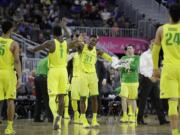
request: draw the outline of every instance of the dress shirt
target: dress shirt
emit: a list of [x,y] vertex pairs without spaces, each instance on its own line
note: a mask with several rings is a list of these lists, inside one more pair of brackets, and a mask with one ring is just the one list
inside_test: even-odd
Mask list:
[[144,76],[149,78],[152,77],[153,71],[153,67],[152,54],[150,49],[148,49],[148,50],[141,54],[140,59],[140,74],[142,74]]

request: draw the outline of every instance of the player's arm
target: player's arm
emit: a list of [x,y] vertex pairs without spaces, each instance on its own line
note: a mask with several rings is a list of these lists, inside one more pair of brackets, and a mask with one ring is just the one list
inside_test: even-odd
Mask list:
[[19,52],[20,54],[19,44],[18,43],[14,41],[12,44],[12,49],[11,50],[13,54],[14,58],[14,64],[18,79],[17,84],[17,88],[21,87],[20,86],[21,80],[21,75],[22,77],[21,72],[21,66],[20,57]]
[[75,41],[71,41],[68,45],[68,51],[70,49],[74,49],[80,51],[81,53],[84,47],[84,43],[78,40],[73,40]]
[[97,50],[97,55],[101,57],[107,61],[110,62],[112,62],[112,58],[109,54],[104,52],[100,50]]
[[48,49],[50,53],[51,52],[54,52],[55,50],[55,44],[53,40],[49,40],[47,41],[46,41],[40,45],[36,47],[32,48],[28,48],[28,50],[32,52],[36,52],[41,50]]
[[153,63],[153,67],[156,71],[158,68],[159,54],[161,47],[161,43],[163,30],[162,26],[160,27],[159,27],[156,33],[155,40],[153,45],[152,54]]
[[160,74],[158,65],[159,57],[159,53],[161,48],[161,44],[163,31],[163,27],[161,27],[163,26],[159,27],[156,33],[155,39],[152,52],[153,66],[153,74],[152,78],[154,78],[158,80],[160,78]]
[[73,58],[75,54],[76,53],[71,53],[68,55],[67,62],[68,62],[73,59]]
[[70,34],[70,33],[67,28],[66,23],[66,18],[62,18],[62,20],[60,24],[62,28],[64,31],[64,32],[66,39],[69,39],[71,37]]
[[100,63],[101,74],[103,79],[102,81],[102,85],[105,86],[107,83],[107,72],[104,64],[101,60]]

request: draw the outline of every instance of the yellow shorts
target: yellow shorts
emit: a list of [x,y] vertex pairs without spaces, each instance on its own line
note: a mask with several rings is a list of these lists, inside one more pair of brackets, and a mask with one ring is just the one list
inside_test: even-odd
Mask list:
[[65,68],[51,68],[50,70],[49,68],[48,75],[48,94],[51,95],[66,94],[67,94],[67,90],[68,78],[67,69]]
[[138,91],[139,83],[121,83],[121,88],[120,97],[124,97],[130,99],[137,99],[138,93]]
[[71,85],[68,81],[66,93],[68,94],[71,90]]
[[86,73],[82,72],[81,74],[80,72],[80,96],[82,97],[86,97],[99,95],[98,88],[98,81],[97,74],[95,73]]
[[78,77],[73,77],[71,83],[71,98],[74,100],[80,100],[80,92],[79,94],[80,90],[80,78]]
[[160,83],[160,98],[164,99],[165,98],[180,98],[180,70],[179,66],[167,66],[165,65],[162,70],[161,78]]
[[15,71],[4,70],[0,70],[0,100],[11,99],[16,99],[16,89],[17,79]]

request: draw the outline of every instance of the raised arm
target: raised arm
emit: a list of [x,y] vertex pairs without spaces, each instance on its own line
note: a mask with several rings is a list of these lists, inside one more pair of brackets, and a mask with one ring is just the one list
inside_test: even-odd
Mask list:
[[54,52],[55,48],[55,44],[53,40],[50,40],[46,41],[40,45],[34,48],[28,48],[29,51],[34,52],[35,52],[46,49],[46,48],[49,49],[49,52]]
[[66,20],[66,18],[62,18],[62,21],[60,23],[61,26],[64,31],[65,36],[68,40],[70,37],[70,32],[68,31],[66,23],[67,23]]
[[108,53],[104,52],[101,50],[97,50],[97,55],[103,58],[104,59],[109,62],[112,62],[112,58]]

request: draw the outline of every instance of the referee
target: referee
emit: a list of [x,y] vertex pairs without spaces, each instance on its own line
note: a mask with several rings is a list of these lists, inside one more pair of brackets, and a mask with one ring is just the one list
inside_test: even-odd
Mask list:
[[45,111],[46,117],[47,117],[49,122],[52,122],[53,121],[53,117],[49,106],[49,99],[47,89],[47,81],[48,65],[48,58],[46,57],[42,59],[38,62],[36,70],[35,82],[36,98],[35,110],[34,117],[34,121],[37,122],[42,122],[41,118],[40,117],[43,108],[41,107],[43,106],[45,107]]

